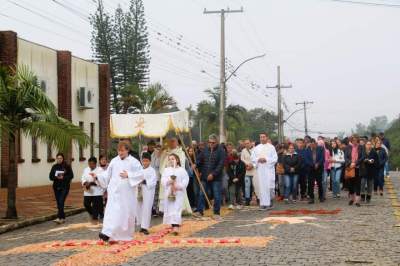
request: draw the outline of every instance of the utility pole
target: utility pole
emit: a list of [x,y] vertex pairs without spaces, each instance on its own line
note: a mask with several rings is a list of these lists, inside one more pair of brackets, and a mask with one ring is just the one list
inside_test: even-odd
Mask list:
[[292,85],[286,86],[281,84],[280,71],[280,66],[278,66],[277,69],[277,85],[275,86],[270,86],[272,87],[267,86],[266,88],[276,88],[278,92],[277,106],[278,112],[277,110],[278,118],[278,142],[281,143],[284,141],[283,118],[282,102],[281,89],[284,88],[292,88]]
[[307,105],[309,104],[313,104],[314,102],[307,101],[303,101],[303,102],[296,103],[296,105],[303,105],[304,112],[304,116],[305,130],[305,134],[306,136],[308,135],[308,131],[307,114]]
[[204,14],[221,14],[221,30],[220,57],[220,96],[219,119],[219,134],[221,143],[226,143],[225,128],[225,97],[226,93],[225,60],[225,13],[239,13],[243,12],[243,7],[239,10],[230,10],[228,7],[227,9],[223,9],[215,11],[208,11],[204,8]]

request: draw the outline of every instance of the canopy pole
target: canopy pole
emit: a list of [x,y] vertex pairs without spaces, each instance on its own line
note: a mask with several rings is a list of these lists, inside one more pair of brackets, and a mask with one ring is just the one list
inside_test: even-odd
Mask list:
[[[212,207],[209,199],[203,185],[200,179],[199,173],[198,172],[196,167],[194,170],[194,171],[196,178],[200,188],[203,193],[209,207],[211,209]],[[181,132],[176,131],[176,133],[178,136],[182,144],[182,146],[187,157],[189,159],[190,165],[192,168],[193,170],[193,167],[194,163],[189,155],[182,137],[180,133]]]

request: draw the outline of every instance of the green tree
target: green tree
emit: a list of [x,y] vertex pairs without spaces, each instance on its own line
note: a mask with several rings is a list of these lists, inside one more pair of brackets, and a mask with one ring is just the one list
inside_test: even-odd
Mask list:
[[122,89],[121,94],[121,110],[125,113],[159,113],[177,111],[176,101],[174,99],[159,82],[154,84],[150,84],[147,88],[141,88],[138,84],[130,85]]
[[[257,140],[261,131],[266,131],[274,137],[273,133],[276,129],[276,124],[277,118],[275,114],[262,108],[259,108],[248,110],[239,105],[230,105],[226,107],[226,131],[228,140],[235,143],[239,140],[245,138],[250,138]],[[208,96],[209,100],[204,100],[198,103],[196,112],[195,113],[195,125],[193,128],[193,136],[199,137],[199,125],[201,120],[202,128],[202,139],[203,139],[210,134],[218,132],[219,118],[219,103],[220,96],[218,86],[217,88],[205,90],[205,92]]]
[[146,86],[148,82],[150,57],[148,38],[148,32],[145,18],[143,0],[131,0],[129,10],[125,12],[119,5],[112,16],[106,12],[103,4],[103,0],[98,0],[98,6],[96,11],[90,18],[92,29],[92,50],[96,61],[109,64],[111,71],[112,105],[112,112],[119,113],[126,111],[120,107],[127,104],[120,103],[126,98],[126,89],[123,96],[122,93],[123,88],[137,84],[141,88]]
[[124,87],[128,85],[129,79],[129,73],[128,64],[129,60],[128,57],[129,53],[128,49],[129,41],[129,26],[128,22],[127,15],[119,5],[115,11],[113,20],[114,22],[112,26],[115,36],[115,45],[117,48],[115,52],[115,59],[114,67],[117,74],[115,77],[115,81],[118,88]]
[[0,129],[2,133],[9,145],[9,168],[7,180],[7,205],[6,218],[17,218],[16,200],[17,174],[17,162],[16,139],[20,133],[36,138],[53,145],[61,151],[68,151],[73,141],[84,147],[89,144],[89,138],[79,127],[64,119],[58,116],[58,111],[56,107],[42,90],[38,83],[35,75],[25,66],[20,66],[15,71],[7,69],[3,67],[0,68]]
[[127,48],[128,52],[128,66],[129,76],[128,80],[130,84],[138,84],[142,86],[146,85],[148,81],[150,58],[149,46],[148,39],[148,34],[145,17],[144,9],[143,0],[131,0],[129,10],[127,14],[127,23],[131,26],[127,28],[128,34],[128,44]]
[[384,116],[378,116],[371,119],[369,124],[368,127],[368,132],[371,133],[377,133],[382,132],[388,128],[388,120],[387,116],[383,115]]
[[116,54],[117,49],[116,44],[116,38],[114,28],[114,24],[113,19],[104,9],[103,0],[98,0],[98,6],[96,12],[90,16],[90,21],[92,28],[92,35],[91,39],[92,49],[93,54],[96,61],[102,63],[106,63],[110,66],[111,84],[111,108],[114,113],[119,113],[118,98],[119,93],[117,83],[117,78],[119,75],[116,68],[115,62],[117,57]]

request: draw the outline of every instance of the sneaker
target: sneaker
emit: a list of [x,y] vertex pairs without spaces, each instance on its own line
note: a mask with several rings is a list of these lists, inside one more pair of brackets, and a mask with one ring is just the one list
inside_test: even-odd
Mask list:
[[221,216],[218,214],[214,214],[213,219],[217,221],[222,221],[223,220]]
[[288,204],[289,203],[289,199],[285,198],[284,200],[285,204]]
[[231,203],[228,207],[229,210],[233,210],[234,208],[234,207]]
[[58,224],[62,224],[65,223],[65,219],[62,219],[58,218],[54,220],[53,221]]
[[293,199],[292,202],[293,203],[295,204],[297,201],[296,199]]
[[267,206],[260,206],[259,209],[261,211],[265,211],[267,208]]
[[337,195],[333,195],[333,199],[336,199],[337,197]]
[[236,209],[241,210],[242,209],[242,205],[238,205],[237,204]]

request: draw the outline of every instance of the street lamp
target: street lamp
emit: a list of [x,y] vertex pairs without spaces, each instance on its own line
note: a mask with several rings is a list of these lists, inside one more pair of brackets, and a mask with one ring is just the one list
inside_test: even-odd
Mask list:
[[[219,118],[220,122],[219,127],[220,142],[223,143],[227,142],[226,141],[225,130],[225,97],[226,83],[239,69],[241,67],[246,63],[253,60],[260,58],[263,58],[266,54],[256,56],[252,57],[245,60],[236,67],[230,74],[227,78],[221,78],[220,97]],[[207,72],[203,70],[200,72],[208,74],[207,73]],[[225,73],[225,71],[222,72]]]
[[291,117],[296,113],[300,111],[304,110],[304,108],[299,108],[301,109],[298,109],[293,112],[284,120],[281,122],[285,123],[288,122],[286,121],[290,119],[290,117]]

